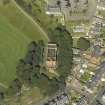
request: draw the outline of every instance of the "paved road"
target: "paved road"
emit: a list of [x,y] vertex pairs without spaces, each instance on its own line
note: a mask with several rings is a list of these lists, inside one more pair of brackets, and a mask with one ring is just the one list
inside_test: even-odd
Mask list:
[[49,39],[46,32],[42,29],[38,23],[29,15],[27,15],[29,14],[25,12],[15,1],[16,0],[11,0],[11,2],[24,14],[29,20],[30,18],[30,22],[31,20],[34,24],[40,31],[45,37],[49,40]]
[[94,99],[94,102],[93,100],[92,105],[105,105],[105,102],[102,102],[102,96],[105,95],[105,86],[103,87],[101,87],[101,88]]

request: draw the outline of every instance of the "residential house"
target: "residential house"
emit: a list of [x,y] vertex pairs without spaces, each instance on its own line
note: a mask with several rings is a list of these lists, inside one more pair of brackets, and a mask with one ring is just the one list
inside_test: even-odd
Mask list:
[[44,104],[45,105],[62,105],[69,104],[69,99],[66,93],[62,93],[64,94],[60,94],[60,95],[55,97],[51,100]]
[[56,69],[57,65],[57,45],[54,43],[48,43],[47,50],[47,55],[46,64],[48,69],[54,69],[52,70]]

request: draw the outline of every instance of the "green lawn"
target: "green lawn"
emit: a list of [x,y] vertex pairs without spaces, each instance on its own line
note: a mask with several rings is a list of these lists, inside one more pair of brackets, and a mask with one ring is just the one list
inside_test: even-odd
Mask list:
[[81,76],[80,81],[82,84],[86,83],[91,77],[90,73],[86,72]]
[[105,28],[104,26],[101,30],[101,34],[100,37],[104,39],[105,37]]
[[77,49],[77,41],[80,39],[78,38],[73,38],[73,47],[76,47]]
[[98,13],[99,15],[103,16],[104,20],[105,18],[105,11],[103,10],[99,10]]
[[10,84],[11,80],[12,80],[17,76],[15,75],[16,67],[17,63],[19,59],[23,57],[26,51],[27,46],[32,40],[36,40],[36,41],[41,39],[45,40],[45,43],[48,40],[33,22],[24,15],[23,14],[20,10],[15,7],[16,6],[12,4],[12,1],[11,3],[6,5],[6,6],[0,4],[0,83],[2,83],[7,86]]
[[[38,27],[36,26],[38,25],[36,25],[28,18],[13,4],[15,3],[10,2],[10,3],[4,6],[5,5],[0,5],[0,14],[1,14],[7,18],[8,22],[16,28],[18,28],[18,30],[25,34],[25,36],[29,37],[29,38],[38,40],[39,39],[43,39],[43,36],[41,32],[40,32]],[[46,39],[47,41],[47,38]]]
[[[11,97],[13,98],[9,101],[8,102],[9,105],[20,105],[21,102],[21,105],[26,105],[31,102],[33,103],[29,105],[36,105],[36,103],[37,103],[42,100],[43,100],[43,95],[41,94],[39,89],[35,87],[36,88],[32,88],[32,89],[28,91],[24,91],[21,96],[21,98],[20,102],[18,98],[18,102],[16,97]],[[45,97],[44,97],[45,99],[47,98]],[[11,100],[12,100],[12,101],[11,102]]]

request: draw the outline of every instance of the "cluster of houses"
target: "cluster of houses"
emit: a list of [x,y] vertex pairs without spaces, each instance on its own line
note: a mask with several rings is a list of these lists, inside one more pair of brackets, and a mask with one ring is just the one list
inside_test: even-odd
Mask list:
[[[102,62],[96,70],[95,73],[87,83],[88,90],[92,90],[88,92],[92,92],[99,84],[102,79],[104,74],[105,74],[105,61],[103,62]],[[105,80],[104,79],[104,81],[105,81]]]
[[98,5],[98,7],[97,5],[98,9],[103,10],[105,10],[105,0],[96,0]]
[[66,93],[64,93],[60,94],[60,95],[53,98],[43,105],[65,105],[69,104],[69,99]]
[[104,105],[105,103],[105,87],[103,87],[98,93],[96,99],[93,104],[96,105]]
[[[84,19],[85,20],[86,19],[87,20],[91,18],[87,18],[89,17],[82,14],[88,10],[88,4],[89,6],[88,0],[48,0],[47,4],[46,13],[46,14],[50,15],[59,16],[64,15],[65,20],[79,20]],[[81,17],[78,16],[79,14],[80,16]]]
[[[91,35],[91,49],[90,47],[91,53],[88,54],[88,52],[83,54],[83,58],[85,58],[88,62],[88,64],[92,64],[90,65],[92,66],[88,65],[89,69],[91,69],[91,67],[95,67],[91,70],[96,70],[91,73],[93,73],[91,77],[88,81],[85,87],[85,91],[90,94],[86,95],[82,95],[79,101],[76,105],[85,105],[85,101],[86,103],[89,102],[90,102],[89,96],[94,93],[99,85],[103,83],[101,82],[105,82],[105,61],[101,61],[100,58],[101,58],[103,53],[105,52],[105,48],[103,48],[102,43],[100,40],[101,29],[103,26],[103,20],[97,17],[95,17],[94,20],[92,27],[91,27],[89,35]],[[103,104],[98,100],[96,104],[93,103],[92,105],[104,105],[105,103]],[[101,97],[101,99],[104,99],[104,95],[105,95],[104,93]]]
[[100,33],[102,26],[102,20],[96,17],[95,16],[94,21],[90,30],[90,33],[88,33],[92,35],[92,37],[100,36],[98,35],[100,35]]
[[90,33],[88,34],[92,35],[93,39],[95,37],[100,37],[102,27],[105,27],[105,20],[102,18],[96,16],[93,18],[94,20],[92,24],[92,28],[91,26]]

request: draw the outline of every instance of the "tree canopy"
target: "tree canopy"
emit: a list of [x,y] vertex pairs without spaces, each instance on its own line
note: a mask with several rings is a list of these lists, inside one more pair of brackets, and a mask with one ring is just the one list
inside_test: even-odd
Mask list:
[[21,84],[25,84],[29,86],[30,87],[34,87],[34,86],[39,88],[44,95],[52,95],[58,91],[60,89],[66,88],[65,87],[65,80],[70,73],[70,71],[72,67],[72,62],[73,56],[72,47],[73,43],[72,38],[70,34],[66,29],[64,26],[61,25],[57,27],[53,30],[50,30],[49,35],[51,41],[56,43],[58,48],[57,59],[57,67],[56,72],[60,73],[59,74],[59,78],[54,78],[50,79],[46,74],[42,73],[43,69],[47,69],[45,65],[44,66],[45,60],[44,55],[46,51],[45,50],[46,45],[44,43],[42,40],[37,42],[33,41],[29,44],[28,48],[28,52],[26,54],[24,58],[20,59],[18,65],[17,64],[17,69],[16,73],[17,75],[17,79],[12,82],[11,85],[8,90],[8,94],[14,94],[19,93],[20,90],[21,92]]
[[28,47],[28,51],[25,57],[25,58],[19,60],[19,62],[17,66],[17,75],[19,79],[23,84],[27,84],[30,87],[34,87],[34,86],[39,88],[42,94],[47,95],[51,95],[58,91],[60,87],[59,88],[59,84],[62,84],[55,78],[51,79],[50,80],[48,76],[43,73],[40,72],[44,70],[42,69],[46,69],[45,65],[44,67],[43,64],[45,62],[44,59],[44,50],[45,46],[43,42],[44,41],[39,41],[38,43],[35,42],[31,42]]
[[101,32],[100,37],[105,38],[105,28],[104,26],[101,30]]
[[81,50],[88,50],[86,49],[90,48],[90,41],[85,38],[81,37],[80,37],[77,43],[78,48]]
[[65,79],[70,73],[70,71],[72,67],[73,54],[72,50],[73,42],[71,34],[67,31],[65,27],[61,25],[59,25],[59,26],[54,29],[55,30],[50,30],[49,35],[49,36],[51,40],[51,41],[56,43],[58,47],[58,53],[57,58],[58,66],[57,71],[59,74],[61,79],[62,78],[64,81]]

